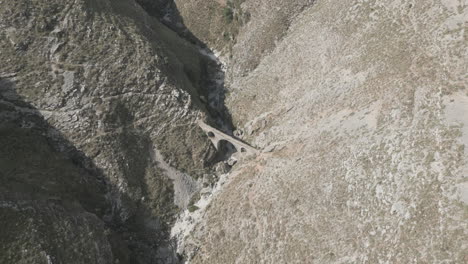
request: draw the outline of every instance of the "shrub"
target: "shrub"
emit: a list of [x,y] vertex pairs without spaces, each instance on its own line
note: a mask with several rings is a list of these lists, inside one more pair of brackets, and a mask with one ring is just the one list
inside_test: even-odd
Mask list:
[[223,35],[223,37],[225,41],[229,41],[231,39],[229,33],[228,32],[224,32]]
[[193,212],[199,209],[199,207],[195,205],[196,201],[197,203],[199,199],[200,200],[201,197],[199,192],[198,192],[194,194],[193,195],[190,200],[188,205],[187,208],[190,211],[188,212]]
[[223,13],[224,19],[225,19],[227,23],[231,23],[232,22],[234,17],[234,13],[232,9],[233,8],[228,7],[224,7],[226,8],[223,8]]
[[199,209],[201,209],[195,205],[189,205],[187,209],[190,211],[188,212],[192,212],[191,213]]

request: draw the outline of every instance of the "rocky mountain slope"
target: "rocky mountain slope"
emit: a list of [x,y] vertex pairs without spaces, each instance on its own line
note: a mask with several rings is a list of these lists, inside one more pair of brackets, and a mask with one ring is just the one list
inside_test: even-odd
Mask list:
[[[466,263],[468,259],[467,171],[468,97],[468,56],[467,43],[468,3],[461,1],[317,1],[299,14],[295,13],[290,26],[283,34],[275,34],[278,38],[270,51],[262,54],[258,66],[250,71],[243,56],[255,55],[243,41],[234,44],[231,62],[228,105],[236,125],[244,130],[244,138],[265,151],[254,160],[241,164],[229,175],[230,179],[212,201],[196,231],[188,238],[192,243],[193,263]],[[264,45],[273,45],[262,20],[296,1],[281,1],[280,5],[267,1],[246,1],[244,5],[251,8],[252,18],[237,38],[251,40],[264,39]],[[251,32],[263,32],[253,36]]]
[[178,211],[186,207],[192,194],[198,190],[204,174],[211,170],[215,151],[207,138],[194,122],[198,117],[223,116],[219,111],[200,100],[213,92],[205,89],[207,72],[213,63],[195,47],[153,18],[135,2],[130,0],[65,1],[1,1],[0,6],[0,98],[1,107],[0,118],[1,140],[0,171],[2,187],[1,218],[8,228],[2,230],[0,263],[150,263],[178,261],[172,252],[168,233]]
[[[0,230],[0,263],[464,263],[468,262],[468,155],[465,147],[468,143],[468,36],[468,2],[455,0],[328,1],[324,0],[219,0],[90,0],[60,1],[20,0],[0,2],[0,74],[0,219],[5,228]],[[255,157],[228,161],[233,169],[226,174],[223,151],[215,151],[208,138],[195,123],[198,117],[217,127],[236,128],[235,134],[262,151]],[[221,65],[207,47],[218,52],[226,65]],[[226,82],[227,95],[224,99],[223,78]]]

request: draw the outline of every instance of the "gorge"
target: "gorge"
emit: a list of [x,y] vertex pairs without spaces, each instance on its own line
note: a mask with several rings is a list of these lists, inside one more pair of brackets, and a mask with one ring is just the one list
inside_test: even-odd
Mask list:
[[468,263],[468,47],[468,2],[464,0],[359,0],[355,1],[303,0],[1,0],[0,5],[0,219],[0,263],[382,263]]

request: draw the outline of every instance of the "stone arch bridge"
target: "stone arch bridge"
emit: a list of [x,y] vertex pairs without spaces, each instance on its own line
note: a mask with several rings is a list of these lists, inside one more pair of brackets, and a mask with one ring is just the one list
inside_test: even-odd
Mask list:
[[225,140],[232,144],[240,154],[245,154],[246,156],[259,154],[258,150],[236,138],[208,125],[202,121],[198,119],[197,123],[199,126],[207,135],[212,142],[216,149],[218,149],[220,141]]

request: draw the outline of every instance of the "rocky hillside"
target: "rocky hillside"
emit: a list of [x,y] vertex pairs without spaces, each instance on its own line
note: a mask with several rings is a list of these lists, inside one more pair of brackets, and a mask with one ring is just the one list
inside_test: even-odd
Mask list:
[[140,5],[130,0],[28,1],[0,1],[0,107],[1,154],[0,158],[1,204],[0,208],[2,223],[9,227],[1,230],[0,263],[166,263],[175,260],[169,242],[168,231],[178,211],[186,207],[192,194],[199,189],[197,180],[211,169],[214,149],[194,121],[199,117],[210,119],[210,114],[218,112],[200,99],[212,92],[205,89],[207,70],[212,62],[200,53],[197,47],[190,44],[149,15]]
[[[252,14],[250,22],[240,32],[234,45],[229,67],[229,94],[228,103],[235,125],[244,130],[244,138],[265,151],[254,160],[242,163],[229,175],[230,179],[212,201],[196,231],[187,239],[192,242],[193,263],[466,263],[468,259],[468,182],[467,152],[468,138],[468,56],[467,43],[468,3],[461,1],[317,1],[299,13],[300,9],[289,9],[300,1],[245,1],[243,5]],[[276,40],[272,43],[268,28],[268,16],[278,20],[278,11],[292,23],[284,30],[275,31]],[[259,61],[246,68],[246,56]],[[251,52],[264,45],[266,52]]]
[[[456,0],[329,1],[325,0],[69,0],[5,0],[0,2],[0,65],[0,221],[0,263],[464,263],[468,262],[468,89],[468,2]],[[240,151],[234,158],[215,150],[206,134],[196,125],[197,118],[227,131],[234,125],[236,136],[260,149],[256,157],[245,157]],[[210,50],[221,56],[222,65]]]

